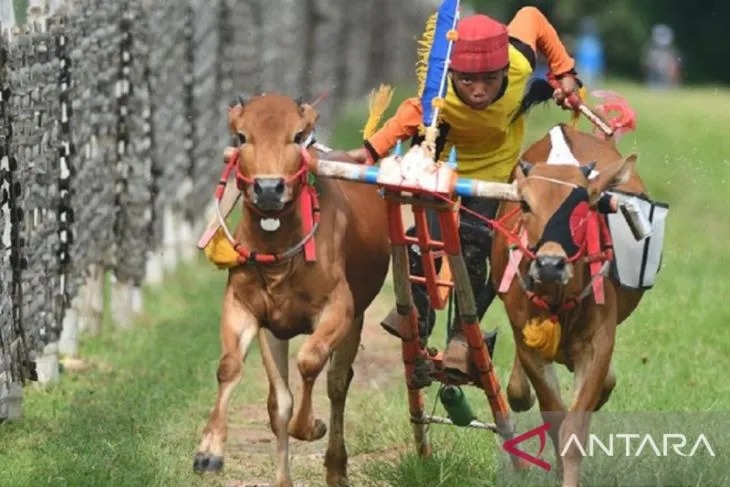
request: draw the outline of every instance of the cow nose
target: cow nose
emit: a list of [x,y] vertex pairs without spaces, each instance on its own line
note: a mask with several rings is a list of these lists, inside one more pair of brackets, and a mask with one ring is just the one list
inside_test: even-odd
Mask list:
[[253,183],[253,190],[255,197],[255,203],[263,209],[275,209],[281,205],[285,189],[285,183],[283,178],[279,177],[255,177]]
[[536,260],[536,264],[539,277],[541,282],[565,282],[567,273],[566,272],[566,258],[562,256],[550,255],[539,255]]

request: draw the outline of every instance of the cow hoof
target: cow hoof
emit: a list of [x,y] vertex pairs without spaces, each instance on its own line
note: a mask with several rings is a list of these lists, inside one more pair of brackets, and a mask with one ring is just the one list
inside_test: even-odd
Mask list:
[[222,471],[224,462],[222,456],[216,456],[203,453],[196,453],[194,458],[193,469],[195,473],[214,472],[218,472]]
[[510,394],[508,389],[508,402],[513,412],[524,412],[528,411],[532,408],[535,403],[536,397],[532,391],[528,391],[527,398],[522,395],[514,395]]
[[318,440],[325,436],[327,432],[327,427],[323,421],[319,419],[315,419],[314,425],[312,429],[311,434],[310,441]]
[[289,432],[290,436],[302,441],[315,441],[321,439],[327,432],[327,428],[323,421],[319,419],[315,419],[311,427],[300,431],[295,428],[290,427]]

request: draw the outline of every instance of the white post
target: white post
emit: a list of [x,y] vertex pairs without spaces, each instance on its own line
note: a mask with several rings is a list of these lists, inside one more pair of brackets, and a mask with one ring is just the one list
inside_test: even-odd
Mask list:
[[77,296],[72,299],[71,304],[65,311],[63,319],[62,328],[59,340],[59,354],[64,357],[74,358],[78,357],[78,352],[79,346],[78,341],[79,311],[81,300],[81,296]]
[[163,215],[163,249],[162,253],[163,265],[164,270],[168,272],[173,272],[178,263],[178,250],[177,246],[178,235],[176,218],[177,214],[171,206],[166,206]]
[[148,251],[147,256],[145,274],[145,283],[152,285],[158,285],[162,283],[164,278],[163,257],[162,258],[164,246],[151,251]]
[[20,419],[22,415],[23,391],[21,383],[17,382],[10,383],[6,386],[5,380],[0,380],[0,419],[15,420]]
[[38,385],[44,385],[57,383],[59,379],[59,347],[57,342],[47,344],[43,349],[43,352],[36,359],[36,368],[38,379]]
[[142,313],[144,305],[142,289],[140,286],[135,286],[132,288],[131,305],[132,309],[132,313],[136,316]]
[[197,251],[196,242],[192,223],[184,218],[180,218],[178,227],[179,235],[179,250],[182,261],[190,263],[195,259]]
[[80,332],[86,332],[96,336],[100,332],[104,306],[104,270],[102,265],[96,264],[90,266],[89,276],[86,283],[82,288],[79,295],[80,301],[80,305],[78,321],[78,327]]
[[127,329],[131,327],[133,322],[133,287],[131,283],[127,281],[121,281],[112,276],[111,305],[111,314],[114,325],[118,328]]

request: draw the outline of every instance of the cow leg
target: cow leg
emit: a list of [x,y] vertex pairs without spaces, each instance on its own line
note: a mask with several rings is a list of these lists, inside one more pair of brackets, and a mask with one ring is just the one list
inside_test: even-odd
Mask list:
[[519,359],[519,355],[515,352],[513,364],[507,388],[507,396],[511,409],[515,412],[523,412],[531,409],[536,399],[532,391],[531,385]]
[[326,434],[327,428],[321,420],[315,419],[312,404],[312,393],[315,381],[332,352],[346,336],[350,333],[353,326],[353,298],[348,286],[343,280],[332,293],[329,301],[322,311],[314,332],[303,343],[297,355],[297,364],[302,380],[302,392],[300,404],[289,426],[290,435],[303,441],[313,441],[321,438]]
[[609,369],[603,384],[599,401],[594,410],[594,411],[598,411],[603,407],[610,397],[615,387],[616,383],[616,377],[612,365],[609,365]]
[[259,342],[263,361],[267,374],[270,388],[267,404],[271,427],[277,439],[277,469],[275,487],[289,487],[293,485],[290,477],[288,448],[289,444],[288,424],[292,415],[292,396],[288,384],[288,340],[280,340],[276,338],[267,330],[261,329],[259,333]]
[[331,404],[329,441],[324,463],[327,470],[327,486],[348,486],[347,475],[347,452],[344,437],[344,410],[349,387],[354,374],[352,366],[360,344],[363,317],[361,316],[354,320],[354,325],[349,333],[335,350],[328,371],[327,383],[328,387],[328,395]]
[[601,405],[601,400],[606,394],[607,386],[612,387],[609,373],[615,338],[615,326],[608,323],[615,323],[615,311],[613,316],[609,316],[604,320],[599,320],[597,325],[589,328],[593,330],[593,334],[586,340],[585,336],[575,338],[582,341],[571,344],[575,355],[575,392],[573,402],[560,429],[560,445],[564,448],[562,460],[564,465],[563,487],[575,487],[579,485],[579,469],[582,455],[578,446],[575,441],[570,441],[570,445],[566,448],[572,435],[582,444],[586,443],[590,421],[590,414]]
[[217,371],[218,389],[217,399],[206,426],[203,432],[202,439],[195,454],[193,467],[194,471],[200,473],[207,471],[220,471],[223,467],[224,444],[227,436],[227,405],[233,390],[240,380],[242,372],[242,365],[248,352],[251,343],[259,327],[258,323],[254,316],[235,299],[233,290],[229,287],[224,298],[221,320],[221,342],[222,354]]
[[[524,345],[521,339],[517,343],[517,352],[524,371],[535,390],[543,421],[550,423],[549,433],[556,455],[557,462],[556,471],[560,472],[562,468],[559,449],[560,429],[566,409],[560,393],[560,387],[554,365],[544,360],[533,350]],[[521,329],[519,334],[521,338]]]
[[550,423],[549,433],[555,450],[558,464],[556,469],[559,473],[562,467],[559,455],[559,435],[560,427],[566,408],[561,397],[559,381],[553,364],[545,360],[534,350],[530,348],[524,343],[522,326],[528,321],[527,306],[522,301],[510,301],[505,307],[511,324],[516,347],[516,355],[513,369],[508,386],[508,398],[511,390],[514,395],[510,400],[510,405],[514,408],[511,401],[516,400],[517,406],[533,406],[524,400],[530,398],[530,389],[520,382],[524,379],[519,375],[526,375],[535,392],[543,420]]

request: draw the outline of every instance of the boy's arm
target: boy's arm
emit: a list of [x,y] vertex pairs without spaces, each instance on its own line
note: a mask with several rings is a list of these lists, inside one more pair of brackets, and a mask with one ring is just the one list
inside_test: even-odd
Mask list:
[[575,61],[568,53],[554,28],[540,10],[535,7],[523,7],[517,13],[508,26],[509,35],[518,39],[531,47],[537,53],[538,49],[546,58],[551,72],[558,77],[567,74],[575,75]]
[[374,134],[368,139],[363,142],[369,153],[374,162],[389,153],[399,140],[403,140],[416,134],[421,123],[422,115],[421,103],[419,98],[415,97],[405,100],[399,107],[393,117],[386,121],[384,125]]

